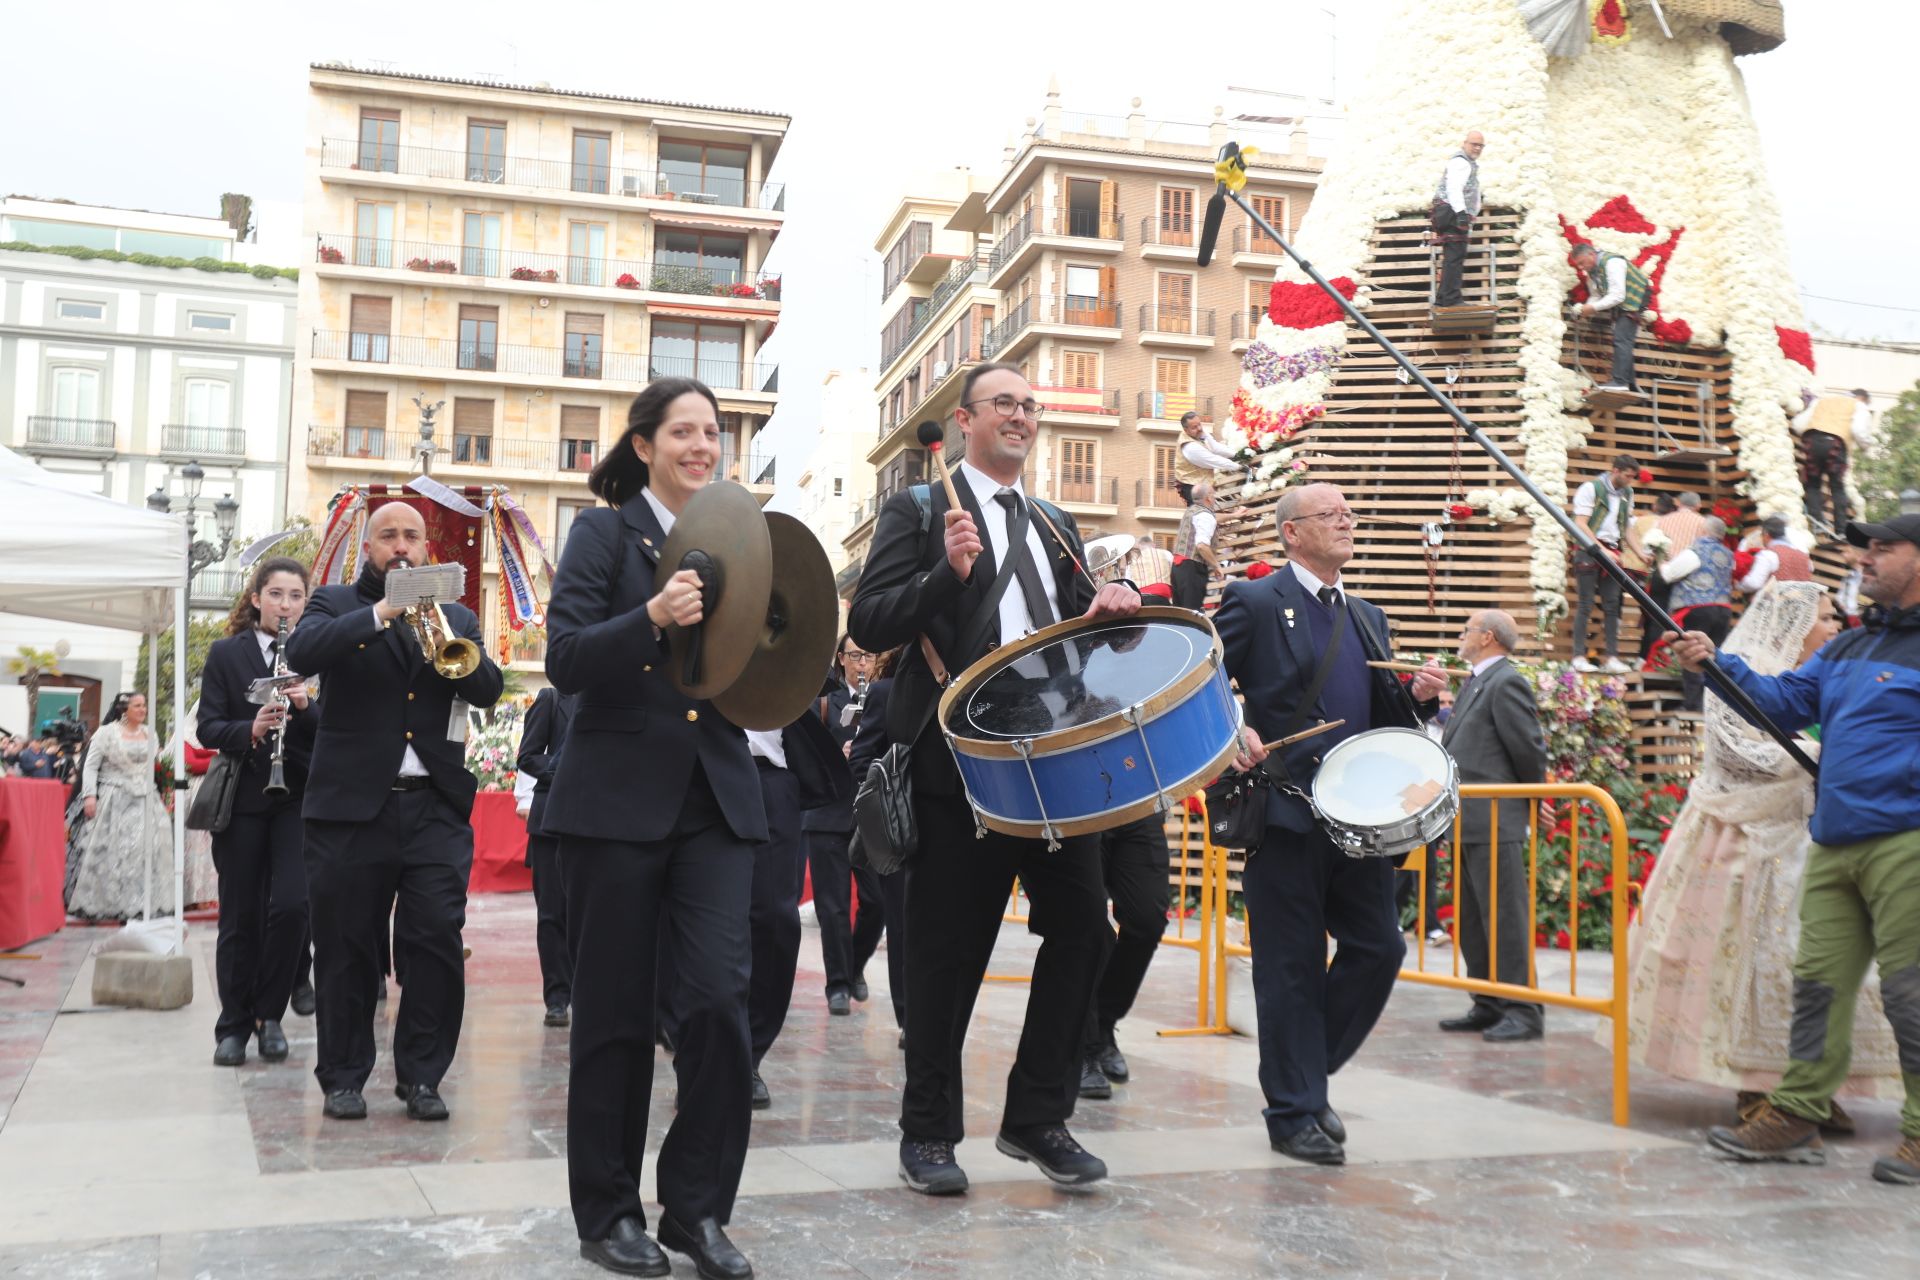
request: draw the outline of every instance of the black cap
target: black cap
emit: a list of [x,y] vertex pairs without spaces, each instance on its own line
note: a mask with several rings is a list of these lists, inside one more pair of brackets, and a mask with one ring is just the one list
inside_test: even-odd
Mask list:
[[1866,547],[1871,540],[1892,541],[1906,540],[1920,546],[1920,514],[1901,514],[1881,523],[1850,522],[1847,529],[1847,539],[1853,546]]

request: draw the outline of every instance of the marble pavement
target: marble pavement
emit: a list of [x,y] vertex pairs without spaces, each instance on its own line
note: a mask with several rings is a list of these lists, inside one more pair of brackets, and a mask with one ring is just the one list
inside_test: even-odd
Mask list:
[[[1827,1168],[1743,1167],[1717,1159],[1697,1139],[1703,1126],[1723,1120],[1729,1099],[1637,1072],[1632,1127],[1609,1124],[1607,1061],[1588,1017],[1550,1009],[1546,1041],[1506,1047],[1434,1031],[1434,1021],[1463,1007],[1460,996],[1404,983],[1367,1049],[1335,1082],[1334,1102],[1349,1123],[1351,1165],[1334,1171],[1294,1165],[1266,1147],[1252,1043],[1242,1038],[1159,1038],[1153,1031],[1191,1020],[1195,958],[1164,948],[1121,1041],[1136,1074],[1109,1102],[1082,1102],[1073,1128],[1115,1175],[1097,1187],[1065,1192],[992,1150],[991,1135],[1026,996],[1018,984],[991,984],[981,999],[968,1047],[970,1140],[959,1149],[974,1186],[964,1199],[931,1201],[906,1192],[893,1173],[900,1062],[881,958],[868,971],[874,998],[846,1019],[826,1016],[815,933],[808,931],[792,1018],[764,1070],[775,1104],[755,1117],[753,1145],[732,1232],[763,1277],[1605,1276],[1848,1277],[1909,1273],[1920,1254],[1920,1193],[1871,1183],[1870,1162],[1898,1139],[1892,1104],[1860,1104],[1861,1137],[1832,1145]],[[193,930],[197,1001],[176,1013],[94,1009],[87,1001],[94,930],[70,930],[37,946],[41,960],[0,964],[29,986],[0,988],[0,1276],[131,1277],[574,1276],[604,1275],[577,1258],[564,1171],[566,1033],[542,1028],[530,901],[525,895],[475,899],[470,915],[469,1003],[463,1045],[443,1090],[454,1116],[441,1126],[406,1121],[384,1052],[368,1090],[371,1118],[357,1125],[324,1121],[312,1076],[313,1021],[289,1017],[290,1062],[212,1068],[211,926]],[[1009,926],[995,968],[1014,974],[1029,966],[1034,942]],[[670,1112],[671,1071],[663,1054],[655,1081],[654,1146]],[[1604,957],[1582,957],[1581,984],[1604,982]]]

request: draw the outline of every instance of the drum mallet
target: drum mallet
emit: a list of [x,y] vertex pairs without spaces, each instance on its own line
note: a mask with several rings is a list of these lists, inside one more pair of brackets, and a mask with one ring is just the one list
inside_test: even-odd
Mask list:
[[943,458],[944,432],[939,423],[931,419],[921,422],[917,430],[918,443],[930,453],[934,468],[944,488],[951,510],[964,510]]
[[1264,750],[1271,752],[1279,750],[1296,743],[1341,727],[1347,722],[1343,719],[1337,719],[1298,732],[1273,742],[1263,744]]

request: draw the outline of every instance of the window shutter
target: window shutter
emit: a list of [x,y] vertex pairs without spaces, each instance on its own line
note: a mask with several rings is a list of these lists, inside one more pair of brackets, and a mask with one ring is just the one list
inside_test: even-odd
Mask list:
[[1100,239],[1120,239],[1120,232],[1117,205],[1117,183],[1103,180],[1100,184],[1099,199],[1100,226],[1099,231]]
[[390,333],[392,302],[391,298],[360,295],[353,295],[350,304],[350,330],[355,333],[386,334]]
[[478,435],[490,435],[493,429],[495,402],[489,399],[467,398],[456,398],[454,404],[454,428],[457,434]]
[[604,317],[596,313],[570,313],[565,314],[565,332],[569,335],[581,334],[599,337],[603,332]]
[[1098,354],[1093,352],[1069,351],[1062,353],[1062,386],[1091,389],[1100,387],[1099,376]]
[[1192,390],[1192,363],[1186,360],[1162,358],[1156,358],[1155,365],[1156,390],[1166,395],[1190,395]]
[[597,440],[599,433],[600,409],[590,406],[566,405],[561,407],[560,427],[562,436],[569,439],[582,439]]
[[1100,267],[1100,299],[1095,322],[1108,327],[1116,327],[1119,323],[1117,303],[1117,269],[1111,266]]
[[489,324],[497,326],[499,307],[461,304],[459,311],[459,320],[463,323]]
[[345,409],[345,425],[354,428],[384,428],[387,418],[386,406],[387,396],[385,392],[350,390],[346,392]]
[[1193,244],[1193,226],[1194,190],[1185,188],[1161,188],[1160,244],[1182,246]]

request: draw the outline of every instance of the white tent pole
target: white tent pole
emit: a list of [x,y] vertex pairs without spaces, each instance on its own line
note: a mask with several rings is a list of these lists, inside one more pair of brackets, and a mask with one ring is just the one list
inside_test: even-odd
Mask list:
[[[187,780],[185,753],[186,675],[188,637],[187,622],[188,587],[183,585],[175,588],[174,628],[175,670],[173,723],[175,727],[173,773],[177,781]],[[188,791],[176,790],[173,799],[173,859],[175,894],[174,954],[184,955],[184,911],[185,821]]]
[[[149,622],[147,638],[149,653],[148,685],[146,695],[148,711],[147,730],[154,736],[156,744],[156,762],[164,745],[158,738],[157,666],[159,657],[157,619]],[[151,920],[153,913],[153,870],[151,854],[150,804],[142,803],[142,815],[143,911],[142,920]]]

